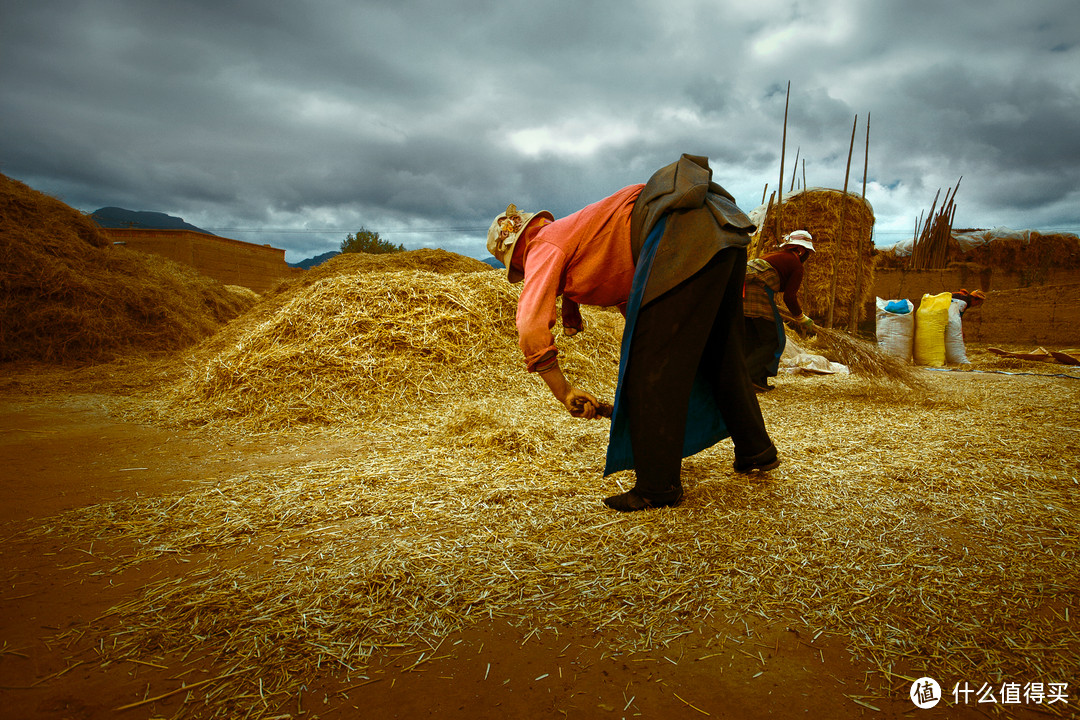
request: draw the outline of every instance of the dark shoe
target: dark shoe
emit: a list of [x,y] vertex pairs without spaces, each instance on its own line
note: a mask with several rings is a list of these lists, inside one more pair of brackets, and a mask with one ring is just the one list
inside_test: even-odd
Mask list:
[[629,512],[650,509],[675,506],[680,502],[683,496],[683,490],[679,488],[673,491],[653,496],[646,496],[633,489],[624,493],[606,498],[603,502],[610,508],[622,512]]
[[780,461],[775,446],[770,446],[770,448],[757,455],[746,458],[736,458],[733,464],[733,469],[739,473],[747,473],[757,471],[766,471],[774,469],[780,465]]
[[780,465],[782,461],[778,458],[768,463],[741,463],[736,460],[733,466],[735,471],[739,473],[748,473],[756,471],[768,471],[774,469]]

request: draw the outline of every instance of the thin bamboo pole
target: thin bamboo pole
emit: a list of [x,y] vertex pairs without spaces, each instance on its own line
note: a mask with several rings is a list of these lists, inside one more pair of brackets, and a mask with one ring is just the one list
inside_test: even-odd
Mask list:
[[925,256],[927,255],[931,229],[933,225],[933,219],[941,191],[939,187],[930,209],[921,225],[921,230],[914,241],[912,251],[910,258],[910,267],[920,269],[925,267]]
[[790,92],[790,79],[787,85],[787,89],[783,127],[780,173],[777,198],[777,211],[774,230],[778,243],[781,236],[783,204],[782,199],[782,190],[784,182],[784,162],[786,151],[786,140]]
[[868,168],[869,145],[870,137],[870,112],[868,112],[867,119],[865,144],[864,167],[862,190],[862,196],[865,200],[866,194],[866,188]]
[[[755,240],[748,251],[748,259],[754,259],[760,256],[763,252],[765,241],[765,237],[763,232],[759,232]],[[774,202],[776,193],[775,192],[769,198],[764,217],[769,218]]]
[[[866,270],[863,263],[864,249],[864,243],[870,239],[859,236],[856,240],[856,285],[851,307],[848,327],[850,332],[855,333],[861,313],[862,296]],[[865,201],[868,169],[869,141],[870,137],[870,113],[868,112],[867,119],[864,158],[864,168],[862,188],[862,197]]]
[[832,266],[832,276],[827,324],[828,329],[833,327],[836,292],[839,265],[846,220],[847,202],[847,194],[850,171],[851,158],[853,150],[855,132],[857,125],[857,115],[856,113],[853,126],[845,175],[841,209],[841,220],[838,235],[833,241]]

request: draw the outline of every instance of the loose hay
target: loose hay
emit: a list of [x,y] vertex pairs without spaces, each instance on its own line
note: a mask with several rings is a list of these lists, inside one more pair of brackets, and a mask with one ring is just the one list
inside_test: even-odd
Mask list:
[[[831,361],[845,365],[851,373],[873,381],[891,381],[903,383],[909,387],[917,389],[922,387],[917,371],[906,362],[882,352],[878,346],[865,340],[854,337],[846,332],[815,325],[809,338],[799,337],[793,338],[798,345],[823,356]],[[781,317],[787,323],[794,323],[793,317],[781,310]],[[789,337],[799,334],[791,329],[785,324],[784,328]]]
[[813,331],[814,335],[810,340],[798,340],[806,348],[817,352],[831,361],[843,364],[854,374],[874,381],[893,381],[902,383],[912,388],[922,388],[917,371],[904,361],[884,353],[874,344],[852,336],[842,331],[816,326]]
[[[367,423],[355,428],[358,455],[347,460],[298,466],[286,472],[246,474],[181,495],[98,506],[58,518],[54,531],[137,543],[137,554],[113,562],[142,563],[163,556],[202,559],[193,573],[152,586],[102,620],[104,659],[213,661],[220,679],[190,700],[214,716],[272,716],[294,705],[301,682],[329,666],[347,684],[358,680],[373,657],[406,646],[431,651],[448,633],[495,616],[535,630],[554,625],[597,629],[614,650],[656,648],[714,618],[752,616],[843,636],[853,653],[878,667],[883,696],[905,676],[1069,681],[1080,657],[1074,619],[1080,608],[1076,480],[1080,475],[1080,385],[1061,380],[932,374],[925,396],[889,390],[855,377],[781,379],[779,391],[763,397],[763,408],[786,463],[757,482],[732,474],[727,443],[686,461],[687,498],[680,508],[628,516],[610,514],[599,501],[614,485],[600,478],[606,431],[602,424],[572,420],[534,397],[453,401],[396,427]],[[257,684],[273,700],[263,706]]]
[[[538,379],[522,372],[512,328],[514,291],[497,273],[438,274],[410,270],[319,279],[255,323],[233,329],[239,342],[210,356],[170,400],[169,408],[227,433],[322,422],[353,441],[354,454],[340,460],[244,474],[181,494],[100,505],[60,516],[45,532],[111,542],[117,568],[171,556],[195,561],[188,575],[153,584],[82,632],[97,636],[102,659],[213,664],[213,679],[193,693],[184,710],[221,717],[273,717],[294,709],[303,683],[323,670],[356,685],[374,658],[405,649],[432,651],[449,634],[482,620],[501,617],[537,633],[553,625],[595,630],[616,651],[661,647],[690,631],[709,632],[709,619],[753,617],[844,637],[853,653],[875,665],[882,695],[892,697],[904,677],[1070,681],[1080,658],[1074,619],[1080,610],[1080,500],[1080,384],[1069,380],[928,373],[921,390],[849,376],[778,378],[779,391],[761,396],[763,411],[785,463],[757,479],[733,474],[728,441],[685,461],[686,500],[679,508],[623,516],[606,511],[600,499],[632,481],[628,472],[601,479],[608,425],[568,418]],[[561,341],[568,373],[600,394],[613,392],[621,318],[610,312],[587,312],[587,332]]]

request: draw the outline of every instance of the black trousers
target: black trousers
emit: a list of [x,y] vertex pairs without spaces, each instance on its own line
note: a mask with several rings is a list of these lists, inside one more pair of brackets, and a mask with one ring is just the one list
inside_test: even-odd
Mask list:
[[634,455],[637,490],[645,495],[669,492],[681,487],[680,471],[687,410],[694,377],[699,367],[712,375],[715,398],[734,445],[737,460],[772,460],[777,453],[769,436],[746,368],[743,341],[742,289],[747,259],[744,248],[728,248],[718,253],[709,264],[691,278],[640,309],[623,388],[628,414],[630,435]]
[[773,368],[777,351],[779,350],[779,338],[776,327],[776,322],[773,318],[746,317],[744,322],[745,330],[746,363],[749,374],[752,381],[762,386],[766,385],[768,377],[775,377],[777,373]]

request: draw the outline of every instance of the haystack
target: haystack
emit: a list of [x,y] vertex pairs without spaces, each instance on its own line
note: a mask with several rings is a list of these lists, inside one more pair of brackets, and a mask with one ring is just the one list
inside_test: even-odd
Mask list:
[[776,250],[785,233],[804,228],[812,234],[816,252],[805,265],[805,274],[799,298],[804,310],[819,324],[827,323],[834,284],[833,275],[835,270],[835,300],[833,306],[833,326],[849,326],[854,311],[856,323],[861,320],[867,302],[873,299],[872,234],[874,222],[873,209],[865,199],[854,193],[848,193],[846,200],[841,190],[812,188],[785,194],[779,210],[779,236],[777,232],[778,205],[771,203],[750,213],[759,227],[751,247],[751,258]]
[[174,351],[197,343],[255,303],[252,298],[170,260],[113,246],[90,219],[62,202],[0,174],[0,348],[0,361],[33,360],[58,363],[108,360],[124,354],[142,354]]
[[374,272],[420,270],[443,274],[459,272],[475,272],[492,271],[492,267],[484,262],[439,248],[422,248],[408,251],[376,254],[359,252],[342,253],[312,268],[297,278],[285,282],[277,290],[281,293],[287,293],[301,285],[307,286],[329,277]]
[[[231,422],[259,432],[303,425],[329,425],[421,414],[433,406],[450,406],[483,398],[520,396],[525,388],[539,389],[543,383],[527,381],[514,323],[519,286],[509,285],[502,272],[436,272],[415,268],[424,257],[400,252],[370,265],[370,258],[344,258],[313,282],[300,282],[279,294],[273,307],[261,305],[191,354],[189,378],[169,392],[161,416],[188,424]],[[613,393],[623,318],[616,313],[585,308],[587,332],[561,340],[564,370],[600,392]],[[439,257],[469,266],[468,258]]]

